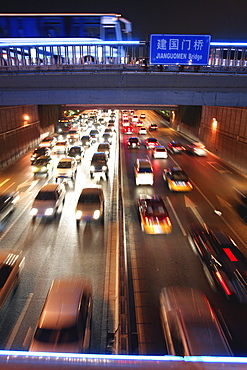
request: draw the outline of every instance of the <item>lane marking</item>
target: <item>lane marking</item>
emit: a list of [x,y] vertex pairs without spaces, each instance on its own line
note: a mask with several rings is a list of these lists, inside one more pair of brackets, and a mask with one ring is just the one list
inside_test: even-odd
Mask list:
[[33,293],[30,293],[26,303],[23,309],[21,314],[18,319],[14,328],[10,336],[5,348],[6,350],[11,348],[12,345],[15,338],[20,327],[24,317],[26,313],[31,302],[32,296],[33,298]]
[[179,218],[170,200],[168,196],[166,198],[168,203],[172,210],[179,226],[184,236],[187,236],[187,234],[183,226],[182,227],[182,223],[181,223]]
[[192,211],[202,226],[205,226],[206,223],[205,222],[201,216],[200,215],[196,208],[197,207],[196,204],[191,201],[191,199],[186,196],[184,196],[185,204],[186,207],[191,208]]
[[1,183],[0,182],[0,187],[1,187],[7,182],[11,179],[9,178],[5,180]]

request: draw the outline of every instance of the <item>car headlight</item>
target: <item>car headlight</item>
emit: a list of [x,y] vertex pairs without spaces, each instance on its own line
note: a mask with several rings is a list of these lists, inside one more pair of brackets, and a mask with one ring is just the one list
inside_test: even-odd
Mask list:
[[67,172],[67,176],[70,177],[72,176],[72,170],[68,170]]
[[47,208],[45,211],[44,215],[47,216],[51,216],[53,214],[54,210],[53,208]]
[[47,167],[43,166],[41,169],[42,172],[47,170]]
[[38,212],[38,209],[36,208],[32,208],[30,212],[31,217],[32,216],[36,216]]
[[82,211],[78,210],[77,209],[75,216],[77,220],[81,219],[82,215]]
[[80,155],[76,155],[76,159],[79,159],[80,157]]
[[93,217],[96,221],[100,216],[100,210],[96,210],[95,212],[94,210]]
[[32,171],[35,172],[39,169],[35,166],[33,168],[32,166]]
[[105,171],[107,170],[107,166],[102,166],[102,170]]
[[90,171],[94,171],[95,170],[95,166],[90,166]]

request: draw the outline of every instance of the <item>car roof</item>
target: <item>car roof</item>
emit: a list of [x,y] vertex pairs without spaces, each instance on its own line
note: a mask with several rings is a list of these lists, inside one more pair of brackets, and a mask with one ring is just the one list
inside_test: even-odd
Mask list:
[[43,186],[39,191],[40,192],[51,191],[55,191],[55,189],[61,185],[58,184],[47,184]]

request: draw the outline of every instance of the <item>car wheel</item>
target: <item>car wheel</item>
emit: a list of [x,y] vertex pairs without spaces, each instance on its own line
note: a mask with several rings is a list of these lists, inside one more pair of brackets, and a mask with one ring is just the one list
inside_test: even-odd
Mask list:
[[80,223],[80,220],[77,219],[76,222],[77,227],[79,227]]
[[217,291],[217,287],[215,282],[208,268],[205,264],[206,263],[203,263],[203,267],[204,273],[212,290],[215,292]]
[[194,243],[193,242],[191,235],[188,235],[188,240],[194,254],[198,256],[199,255],[196,247]]
[[91,172],[90,174],[90,178],[92,179],[93,178],[93,174]]
[[36,219],[36,216],[33,216],[32,219],[33,224],[34,223]]
[[168,187],[171,192],[174,190],[172,189],[170,183],[168,181]]

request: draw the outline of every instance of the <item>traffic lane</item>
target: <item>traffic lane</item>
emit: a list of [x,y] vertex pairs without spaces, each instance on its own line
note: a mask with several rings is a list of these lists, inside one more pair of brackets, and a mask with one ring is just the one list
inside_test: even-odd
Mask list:
[[[96,299],[94,301],[94,308],[92,330],[92,344],[93,352],[99,352],[102,324],[102,308],[104,304],[102,297],[103,297],[102,285],[104,281],[105,255],[105,235],[103,227],[96,224],[89,227],[81,225],[78,232],[74,216],[74,207],[78,197],[75,197],[75,189],[79,196],[82,185],[87,185],[82,171],[81,175],[77,176],[76,185],[74,189],[73,184],[68,184],[69,189],[66,198],[65,206],[61,215],[53,222],[46,220],[38,220],[33,225],[29,211],[29,207],[23,215],[21,221],[16,223],[14,227],[5,235],[2,241],[2,245],[6,245],[26,251],[26,263],[23,273],[29,276],[27,287],[24,292],[33,293],[29,286],[30,282],[30,275],[35,280],[40,267],[41,270],[37,285],[43,284],[42,279],[43,274],[41,266],[52,266],[51,271],[48,269],[51,279],[64,271],[68,274],[69,268],[63,268],[63,264],[70,266],[70,272],[84,274],[93,281],[93,287]],[[11,303],[10,311],[5,315],[9,315],[9,322],[13,322],[11,311],[13,311],[12,306],[17,307],[19,312],[24,306],[27,298],[22,297],[19,304]],[[13,342],[14,348],[21,346],[20,349],[23,349],[24,338],[29,331],[26,326],[24,332],[18,331],[22,337],[21,340],[17,339],[17,345]],[[42,262],[45,257],[43,251],[49,251],[49,263]],[[34,256],[29,260],[28,256],[31,251],[35,251]],[[87,173],[89,179],[89,168],[85,169],[86,165],[82,167]],[[37,192],[33,190],[33,194],[29,194],[28,201]],[[7,334],[3,340],[3,345],[7,344],[6,343]],[[105,189],[108,193],[108,186],[105,182]],[[29,266],[35,269],[29,272]],[[20,281],[26,287],[25,280]],[[106,200],[106,211],[108,204],[108,200]],[[62,262],[56,265],[60,258]],[[42,251],[40,256],[37,251]],[[89,185],[94,184],[90,180]],[[77,269],[72,267],[78,265]],[[29,311],[27,315],[29,322]],[[68,239],[70,247],[68,249]],[[81,254],[82,259],[78,259]],[[34,321],[38,320],[37,316]],[[97,285],[94,281],[97,280]]]
[[[233,347],[236,353],[243,353],[245,345],[242,340],[241,329],[243,325],[246,327],[246,321],[243,312],[242,305],[235,305],[229,304],[222,295],[215,294],[210,288],[202,269],[199,259],[194,256],[188,243],[187,239],[182,232],[183,228],[178,227],[176,215],[186,231],[187,223],[199,221],[191,209],[186,208],[185,196],[190,199],[196,197],[196,201],[205,214],[205,219],[212,218],[213,225],[218,216],[214,214],[205,200],[198,191],[194,189],[188,195],[171,193],[164,187],[164,180],[161,178],[157,179],[155,171],[155,183],[154,187],[146,186],[135,187],[131,168],[138,151],[127,151],[126,156],[126,179],[127,183],[125,188],[129,187],[131,208],[126,218],[126,224],[136,226],[136,235],[132,237],[133,243],[133,250],[137,250],[133,259],[136,265],[135,270],[139,272],[134,281],[144,281],[147,286],[146,278],[153,281],[147,294],[147,297],[152,296],[152,291],[159,287],[156,292],[156,299],[163,284],[174,285],[183,285],[186,283],[204,291],[212,303],[219,313],[220,317],[224,317],[229,327],[234,339]],[[133,207],[133,189],[136,201],[139,195],[144,193],[153,194],[161,194],[165,198],[170,216],[171,216],[173,225],[173,231],[171,235],[165,236],[140,234],[140,222],[137,211]],[[146,313],[146,319],[144,319],[143,307],[150,307],[150,303],[145,302],[145,298],[138,293],[138,302],[144,302],[140,309],[139,315],[145,322],[140,331],[147,341],[154,336],[154,332],[159,331],[159,320],[156,316],[157,327],[149,332],[147,323],[150,323],[150,312],[157,312],[157,299],[155,300],[156,304]],[[162,270],[163,265],[169,277],[167,281],[157,282],[158,272]],[[147,248],[151,248],[151,251],[158,251],[157,263],[154,256],[147,252]],[[150,347],[146,344],[152,353],[155,348],[160,348],[153,338],[152,342],[156,345]],[[235,320],[235,309],[242,313],[242,316],[238,316],[239,320]],[[160,251],[162,244],[167,248],[164,257]],[[146,292],[145,288],[137,287],[136,292]],[[147,260],[143,268],[144,260],[147,255]],[[147,332],[143,335],[143,326]],[[162,261],[161,267],[157,264]],[[140,277],[141,271],[145,272]],[[128,217],[134,217],[130,220]]]

